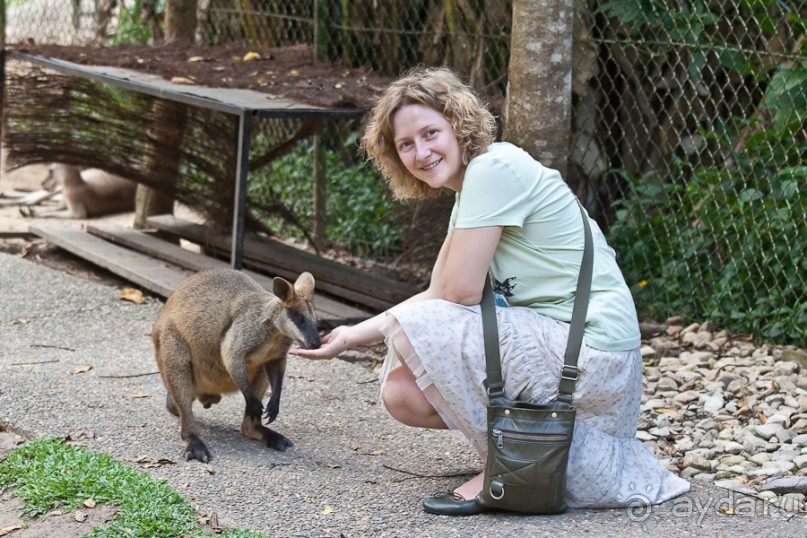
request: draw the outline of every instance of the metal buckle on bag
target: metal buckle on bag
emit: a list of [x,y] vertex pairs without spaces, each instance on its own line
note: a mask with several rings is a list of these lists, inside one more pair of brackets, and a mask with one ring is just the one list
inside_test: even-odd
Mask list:
[[577,366],[564,365],[561,371],[561,379],[573,381],[577,381],[579,377],[579,370]]
[[[504,483],[494,479],[491,483],[489,489],[489,493],[491,497],[495,500],[500,500],[503,498],[505,493],[504,488]],[[494,491],[494,487],[497,487],[500,491],[497,495]]]

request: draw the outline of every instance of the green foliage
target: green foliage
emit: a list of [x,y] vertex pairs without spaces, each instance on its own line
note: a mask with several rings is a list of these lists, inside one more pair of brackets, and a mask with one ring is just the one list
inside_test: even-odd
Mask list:
[[[111,45],[130,44],[149,44],[153,37],[150,29],[147,23],[143,18],[143,0],[135,0],[131,6],[127,6],[127,2],[120,2],[120,11],[118,17],[118,22],[115,31],[105,36],[106,43]],[[157,2],[157,12],[164,12],[164,1]]]
[[[7,458],[0,462],[0,489],[13,487],[12,494],[26,501],[22,512],[31,516],[39,516],[57,508],[68,511],[78,508],[87,500],[119,506],[118,512],[106,527],[95,528],[88,536],[95,537],[144,537],[206,536],[207,532],[196,525],[197,516],[192,506],[164,482],[129,468],[105,454],[99,454],[66,444],[62,439],[44,438],[29,442],[11,452]],[[259,533],[237,530],[227,536],[249,536],[260,537]]]
[[[326,235],[330,244],[343,248],[355,256],[363,257],[386,258],[395,256],[402,247],[402,227],[395,222],[393,215],[398,205],[391,197],[383,180],[373,167],[364,162],[347,166],[336,151],[326,150],[325,173],[327,177],[326,195],[327,199]],[[272,162],[266,168],[250,173],[249,196],[264,200],[270,200],[276,197],[295,214],[298,220],[306,225],[312,221],[314,180],[312,144],[307,141],[298,145],[295,150]],[[279,218],[269,218],[267,225],[281,235],[303,240],[302,232]],[[347,147],[355,147],[355,139],[351,138],[345,143]]]
[[721,326],[757,335],[766,340],[802,345],[807,337],[807,293],[804,287],[807,263],[801,254],[807,250],[807,169],[807,144],[795,137],[796,130],[787,130],[791,122],[784,122],[785,130],[771,129],[750,137],[743,152],[732,156],[736,165],[727,168],[724,164],[698,167],[685,183],[670,178],[683,177],[680,169],[671,171],[669,179],[651,175],[640,179],[628,178],[634,196],[618,202],[617,221],[609,231],[609,240],[618,253],[620,262],[643,316],[659,319],[674,314],[696,319],[711,319]]

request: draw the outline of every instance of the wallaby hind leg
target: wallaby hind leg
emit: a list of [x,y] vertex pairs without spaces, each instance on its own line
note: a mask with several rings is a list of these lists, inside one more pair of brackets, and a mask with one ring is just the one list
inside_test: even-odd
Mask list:
[[[260,412],[256,417],[251,411],[248,404],[246,407],[241,429],[242,433],[249,438],[256,439],[262,442],[268,447],[282,452],[293,445],[292,441],[281,434],[266,427],[262,424]],[[256,395],[264,396],[269,384],[269,379],[265,371],[260,370],[251,382]]]
[[[184,341],[171,330],[166,328],[155,337],[155,346],[157,354],[157,361],[163,375],[163,380],[167,390],[166,405],[169,412],[180,417],[180,431],[181,439],[186,443],[184,455],[185,460],[196,459],[205,463],[209,462],[210,454],[205,444],[200,438],[191,407],[194,399],[193,384],[193,378],[190,352]],[[170,365],[167,370],[165,365]]]

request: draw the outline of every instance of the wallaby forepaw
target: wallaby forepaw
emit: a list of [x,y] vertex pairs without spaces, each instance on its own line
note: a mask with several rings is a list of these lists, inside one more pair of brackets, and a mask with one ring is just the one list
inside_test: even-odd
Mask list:
[[284,436],[276,432],[267,429],[263,437],[264,437],[263,442],[269,447],[279,451],[284,452],[290,447],[293,446],[293,442]]
[[279,405],[274,404],[270,401],[267,405],[264,412],[264,416],[267,424],[272,423],[277,417],[279,413]]
[[184,457],[187,462],[193,459],[195,459],[204,463],[208,463],[211,458],[210,454],[205,444],[200,439],[196,438],[186,444]]

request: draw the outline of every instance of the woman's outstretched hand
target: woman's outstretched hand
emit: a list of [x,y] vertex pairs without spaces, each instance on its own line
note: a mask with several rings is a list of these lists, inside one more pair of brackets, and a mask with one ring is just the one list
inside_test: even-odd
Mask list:
[[349,347],[345,333],[351,328],[348,326],[338,326],[330,333],[321,339],[322,345],[316,349],[306,349],[298,347],[289,348],[289,353],[305,358],[311,359],[328,360],[332,359],[344,351]]

